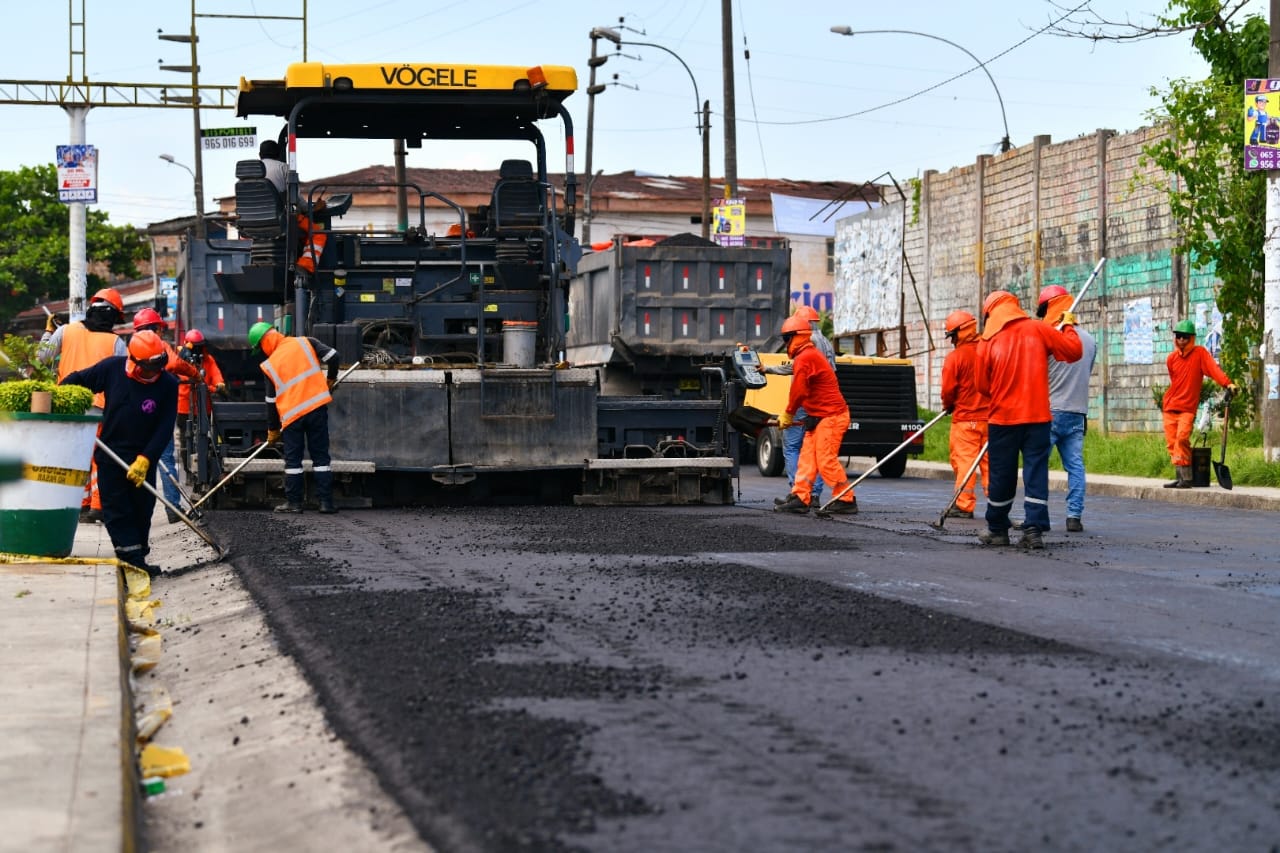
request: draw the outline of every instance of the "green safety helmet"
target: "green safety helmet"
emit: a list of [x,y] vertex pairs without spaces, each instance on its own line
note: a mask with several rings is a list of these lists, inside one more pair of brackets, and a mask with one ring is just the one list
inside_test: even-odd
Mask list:
[[248,334],[248,341],[251,347],[256,349],[267,332],[273,329],[273,325],[265,321],[259,321],[250,328]]
[[1176,324],[1173,330],[1175,334],[1188,334],[1192,336],[1196,336],[1196,328],[1194,322],[1190,320],[1182,320]]

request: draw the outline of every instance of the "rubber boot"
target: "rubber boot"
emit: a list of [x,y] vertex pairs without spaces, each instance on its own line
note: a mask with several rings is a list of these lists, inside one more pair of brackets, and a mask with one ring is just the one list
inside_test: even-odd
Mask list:
[[1175,481],[1165,484],[1164,488],[1184,489],[1188,489],[1192,488],[1193,478],[1191,465],[1175,466],[1176,476]]
[[323,514],[332,514],[337,512],[333,499],[333,472],[319,472],[314,474],[315,489],[319,505],[319,512]]
[[304,474],[287,474],[284,479],[284,487],[286,502],[275,507],[273,512],[299,514],[303,512],[302,502],[304,487]]

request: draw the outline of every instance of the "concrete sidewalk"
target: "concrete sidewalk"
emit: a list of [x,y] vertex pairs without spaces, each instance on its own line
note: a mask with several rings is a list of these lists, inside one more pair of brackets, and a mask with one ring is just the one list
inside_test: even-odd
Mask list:
[[[6,828],[3,847],[28,851],[77,851],[134,850],[139,839],[141,797],[136,766],[128,628],[122,608],[127,592],[104,526],[79,525],[73,555],[79,562],[0,563],[0,613],[5,629],[0,648],[0,686],[6,701],[0,713],[0,824]],[[1163,489],[1163,481],[1089,474],[1089,493],[1184,504],[1280,511],[1280,489],[1237,487],[1230,492],[1216,485],[1188,490]],[[165,524],[163,511],[158,511],[152,534],[152,559],[165,570],[183,569],[209,557],[202,542],[184,524]],[[948,464],[909,462],[905,476],[950,480],[954,476]],[[1051,471],[1051,489],[1065,490],[1065,474]],[[163,593],[165,580],[161,575],[152,596]]]
[[0,563],[0,616],[6,629],[0,647],[0,688],[6,700],[0,714],[0,824],[5,827],[4,847],[28,851],[85,851],[132,850],[137,836],[138,799],[133,746],[133,710],[128,678],[130,664],[126,624],[122,604],[127,594],[104,526],[79,525],[72,562]]

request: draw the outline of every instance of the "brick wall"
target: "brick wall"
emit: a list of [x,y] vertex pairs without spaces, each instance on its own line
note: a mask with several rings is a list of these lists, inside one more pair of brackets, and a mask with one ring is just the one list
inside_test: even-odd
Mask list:
[[[942,323],[952,310],[963,309],[978,315],[986,294],[999,288],[1018,294],[1024,308],[1033,309],[1041,287],[1055,283],[1077,292],[1101,256],[1109,260],[1076,313],[1098,341],[1098,355],[1091,382],[1090,420],[1115,433],[1159,430],[1159,413],[1154,406],[1151,387],[1168,384],[1164,361],[1172,346],[1171,326],[1184,316],[1196,320],[1203,344],[1213,318],[1216,280],[1211,270],[1188,273],[1189,263],[1172,251],[1175,224],[1158,185],[1170,178],[1140,161],[1143,148],[1159,138],[1160,128],[1145,128],[1122,136],[1106,130],[1055,145],[1042,136],[1031,144],[997,156],[981,155],[973,164],[943,173],[926,172],[922,179],[918,220],[908,223],[903,239],[905,315],[910,355],[916,363],[922,405],[940,409],[940,371],[949,348]],[[1151,332],[1147,347],[1140,332],[1126,335],[1125,313],[1140,316],[1150,299]]]

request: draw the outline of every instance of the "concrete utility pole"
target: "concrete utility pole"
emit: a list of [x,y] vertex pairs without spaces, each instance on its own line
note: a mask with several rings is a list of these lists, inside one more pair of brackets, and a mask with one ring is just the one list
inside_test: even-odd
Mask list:
[[734,75],[734,54],[731,0],[721,0],[722,18],[722,54],[725,115],[724,144],[725,198],[738,198],[737,152],[736,147],[736,105],[734,93],[735,84]]
[[[1259,353],[1263,370],[1261,389],[1261,412],[1263,431],[1264,458],[1269,462],[1280,462],[1280,403],[1276,391],[1280,376],[1280,293],[1280,171],[1271,170],[1267,172],[1264,251],[1264,312],[1263,337]],[[1280,77],[1280,0],[1270,0],[1269,77]]]

